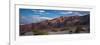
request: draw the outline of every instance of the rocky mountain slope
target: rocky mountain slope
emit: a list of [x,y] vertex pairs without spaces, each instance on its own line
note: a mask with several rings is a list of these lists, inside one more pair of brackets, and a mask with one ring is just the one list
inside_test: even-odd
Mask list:
[[22,25],[20,25],[20,35],[22,35],[27,32],[34,30],[37,30],[47,32],[55,32],[64,31],[68,31],[68,33],[89,33],[90,31],[89,26],[90,28],[90,15],[86,15],[82,16],[63,16],[50,20],[48,20],[42,21],[38,23],[34,23]]

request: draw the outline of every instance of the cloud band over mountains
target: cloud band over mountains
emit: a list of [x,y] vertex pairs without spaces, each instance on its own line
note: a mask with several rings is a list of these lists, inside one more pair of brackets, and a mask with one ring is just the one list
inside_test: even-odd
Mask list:
[[46,20],[50,20],[54,18],[44,17],[36,16],[32,15],[34,16],[20,16],[20,24],[25,24],[36,23]]

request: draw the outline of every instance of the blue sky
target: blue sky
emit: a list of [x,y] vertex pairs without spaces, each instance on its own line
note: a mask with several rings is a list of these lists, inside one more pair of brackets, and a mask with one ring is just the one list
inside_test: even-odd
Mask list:
[[86,15],[90,13],[89,11],[79,11],[65,10],[57,10],[43,9],[30,9],[20,8],[19,10],[20,20],[21,25],[22,24],[35,23],[40,22],[40,21],[48,19],[48,20],[51,19],[56,18],[62,16],[76,16],[74,15],[82,16]]

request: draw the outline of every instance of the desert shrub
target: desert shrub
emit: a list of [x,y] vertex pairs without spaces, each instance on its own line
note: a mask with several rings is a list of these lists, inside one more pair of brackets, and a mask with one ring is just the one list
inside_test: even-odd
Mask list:
[[49,33],[41,30],[39,30],[33,29],[32,31],[34,35],[47,35]]

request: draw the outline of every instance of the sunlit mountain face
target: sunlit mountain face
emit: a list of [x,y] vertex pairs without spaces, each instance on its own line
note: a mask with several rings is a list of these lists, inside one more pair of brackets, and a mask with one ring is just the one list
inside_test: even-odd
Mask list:
[[51,20],[55,18],[57,18],[61,16],[82,16],[86,15],[90,13],[89,11],[79,11],[65,10],[57,10],[43,9],[30,9],[20,8],[19,10],[20,20],[20,24],[25,24],[36,23],[46,20]]

